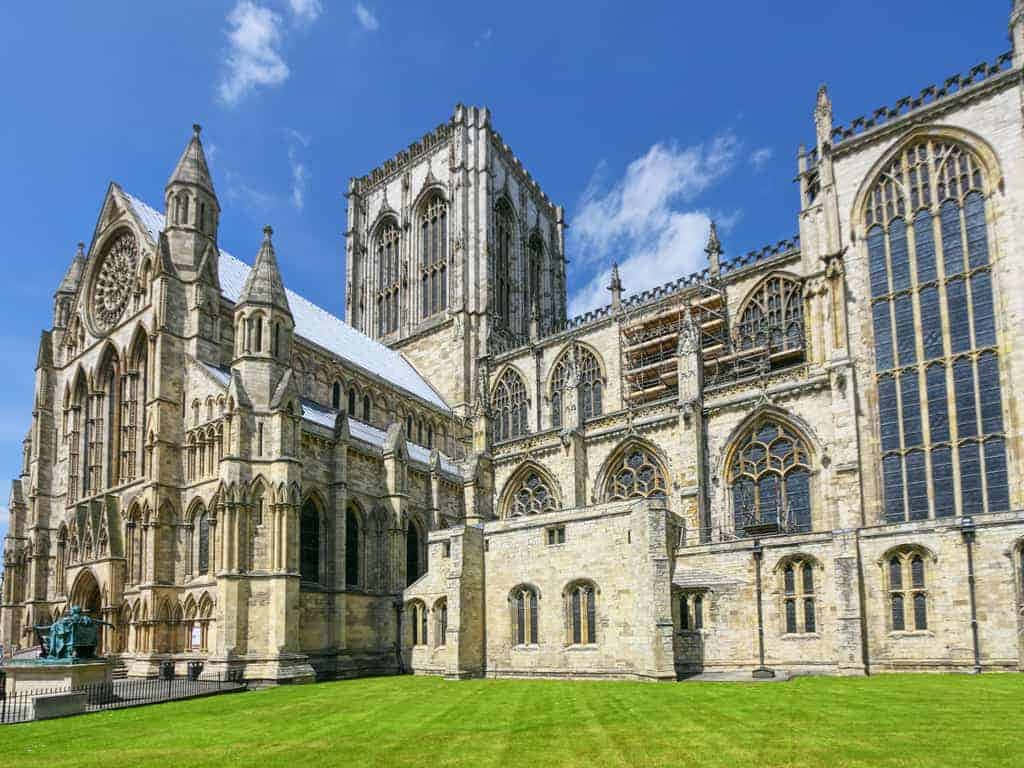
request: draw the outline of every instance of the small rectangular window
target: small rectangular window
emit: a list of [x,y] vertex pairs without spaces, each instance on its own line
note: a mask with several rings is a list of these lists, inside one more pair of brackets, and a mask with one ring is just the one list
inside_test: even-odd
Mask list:
[[546,529],[546,541],[549,546],[553,545],[564,544],[565,542],[565,525],[561,526],[554,526]]
[[450,541],[444,541],[442,548],[442,556],[445,558],[450,558],[451,552],[451,545]]

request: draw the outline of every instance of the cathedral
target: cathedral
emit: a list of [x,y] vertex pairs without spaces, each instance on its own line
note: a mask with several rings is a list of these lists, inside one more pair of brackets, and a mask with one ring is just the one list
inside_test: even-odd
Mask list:
[[798,235],[743,255],[725,252],[712,225],[703,270],[650,290],[627,293],[632,276],[612,268],[607,306],[568,318],[564,210],[547,196],[497,130],[488,109],[457,105],[449,119],[347,187],[345,317],[338,318],[285,287],[291,254],[277,254],[269,226],[242,260],[219,247],[220,206],[196,125],[159,201],[143,201],[111,182],[89,242],[78,248],[53,296],[52,325],[39,338],[31,422],[11,491],[0,604],[0,642],[9,654],[35,645],[34,629],[75,605],[108,622],[100,646],[121,675],[152,676],[165,661],[270,683],[409,672],[451,678],[525,676],[675,680],[698,674],[754,675],[1024,670],[1024,258],[1024,152],[1024,1],[1016,0],[1010,19],[1011,51],[844,124],[835,121],[828,91],[821,87],[797,158]]

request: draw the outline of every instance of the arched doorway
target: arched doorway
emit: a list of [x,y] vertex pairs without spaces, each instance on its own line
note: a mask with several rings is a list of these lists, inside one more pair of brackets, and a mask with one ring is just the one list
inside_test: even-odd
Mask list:
[[[83,613],[95,619],[105,620],[102,610],[102,599],[99,585],[91,569],[85,568],[76,577],[67,606],[68,611],[75,606],[79,607]],[[100,654],[108,650],[106,643],[106,634],[104,626],[100,624],[96,653]]]

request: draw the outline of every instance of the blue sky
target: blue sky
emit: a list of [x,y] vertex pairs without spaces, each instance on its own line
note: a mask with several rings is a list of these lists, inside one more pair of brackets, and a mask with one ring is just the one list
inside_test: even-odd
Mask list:
[[[344,190],[349,176],[363,174],[447,118],[456,102],[488,105],[497,128],[550,196],[567,208],[571,308],[579,310],[604,300],[602,276],[614,258],[631,266],[622,276],[629,292],[698,268],[709,215],[718,219],[727,257],[794,235],[796,230],[795,151],[813,138],[812,112],[817,86],[828,82],[838,123],[844,122],[1007,50],[1008,1],[963,5],[932,0],[696,3],[519,2],[511,6],[494,3],[301,0],[98,2],[6,3],[0,9],[0,72],[4,72],[0,148],[0,205],[3,239],[0,263],[7,285],[0,339],[0,466],[13,478],[31,413],[34,359],[40,330],[50,323],[52,295],[79,240],[89,240],[108,180],[159,207],[164,184],[195,122],[200,122],[222,208],[220,246],[251,262],[266,222],[271,224],[287,285],[340,315],[343,309]],[[6,528],[6,507],[0,506],[0,536]]]

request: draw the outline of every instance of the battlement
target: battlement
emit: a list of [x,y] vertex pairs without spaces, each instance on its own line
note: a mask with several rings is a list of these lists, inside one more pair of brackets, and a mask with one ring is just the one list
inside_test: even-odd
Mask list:
[[916,97],[906,96],[896,101],[893,105],[879,107],[868,115],[857,117],[846,125],[834,127],[831,133],[831,141],[836,145],[913,113],[917,110],[944,101],[989,81],[997,76],[1012,69],[1013,52],[1007,52],[1000,55],[991,63],[982,62],[969,69],[966,73],[952,75],[940,85],[931,85],[922,89]]
[[351,178],[349,185],[349,194],[360,193],[391,177],[419,158],[450,138],[454,122],[454,118],[448,122],[440,124],[433,130],[423,135],[419,140],[412,143],[405,149],[400,151],[364,176]]
[[518,175],[526,187],[553,213],[557,213],[557,206],[550,200],[539,184],[526,169],[518,157],[498,132],[492,129],[490,132],[493,146],[503,154],[505,160]]

